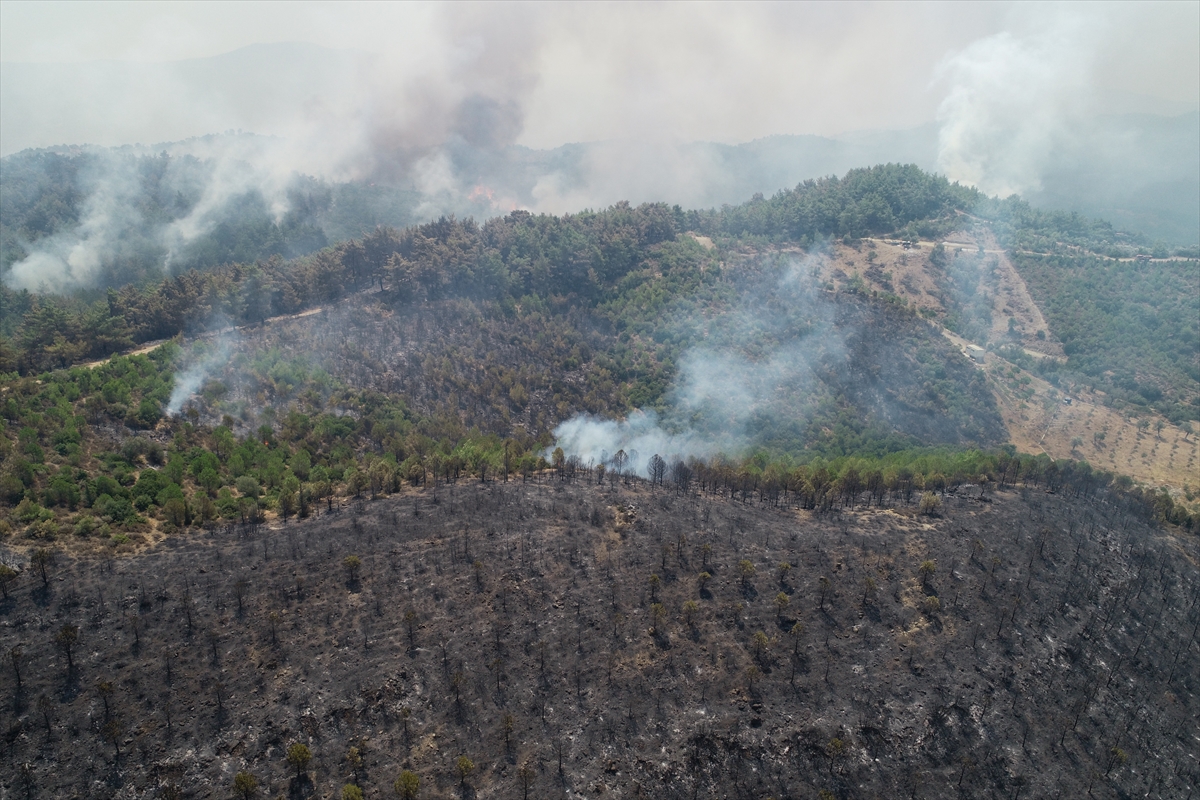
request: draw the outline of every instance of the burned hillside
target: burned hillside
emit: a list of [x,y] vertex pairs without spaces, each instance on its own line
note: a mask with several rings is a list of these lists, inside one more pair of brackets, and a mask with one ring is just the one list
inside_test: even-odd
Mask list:
[[[708,420],[680,404],[682,365],[696,352],[712,352],[731,362],[756,403],[746,422],[746,440],[778,452],[852,453],[872,449],[887,451],[918,444],[993,447],[1006,441],[1003,423],[985,378],[932,327],[910,312],[847,294],[822,293],[807,286],[782,292],[776,282],[791,269],[787,259],[763,258],[729,269],[703,305],[703,317],[687,303],[669,299],[656,309],[642,309],[636,296],[624,307],[601,314],[575,309],[551,313],[535,304],[525,307],[461,299],[392,306],[374,296],[352,298],[319,314],[280,320],[243,334],[191,403],[202,421],[215,425],[227,414],[251,430],[264,403],[275,408],[280,418],[298,401],[305,408],[319,408],[337,386],[403,398],[407,409],[462,437],[470,428],[504,437],[530,438],[580,413],[620,418],[639,408],[655,408],[689,426],[720,428],[728,419]],[[661,293],[668,278],[645,276],[645,291]],[[310,375],[319,369],[332,378],[314,392]]]
[[[221,527],[174,537],[135,556],[36,555],[9,584],[0,611],[0,645],[6,655],[0,787],[13,797],[229,797],[241,770],[255,776],[260,796],[331,797],[353,783],[369,798],[390,797],[402,769],[418,776],[420,797],[657,797],[798,798],[1084,796],[1184,797],[1195,785],[1196,635],[1200,614],[1196,539],[1146,524],[1142,511],[1104,493],[1084,498],[1028,487],[963,486],[917,505],[911,493],[852,496],[841,510],[804,511],[793,496],[717,493],[695,483],[683,490],[580,473],[572,483],[545,473],[531,482],[445,484],[282,525]],[[312,760],[288,763],[287,750],[300,742]]]

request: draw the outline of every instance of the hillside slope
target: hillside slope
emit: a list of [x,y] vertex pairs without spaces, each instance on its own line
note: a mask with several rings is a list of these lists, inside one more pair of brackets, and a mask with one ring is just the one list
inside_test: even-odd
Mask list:
[[[0,288],[7,312],[0,323],[0,369],[11,369],[0,387],[0,531],[33,540],[105,539],[271,514],[304,516],[317,501],[408,482],[530,471],[552,455],[557,427],[573,421],[592,432],[635,416],[655,427],[634,467],[644,470],[647,457],[731,457],[753,475],[823,461],[837,478],[881,467],[895,453],[910,467],[921,447],[996,448],[1008,441],[1060,458],[1086,454],[1101,466],[1171,486],[1175,501],[1192,499],[1188,426],[1200,413],[1200,341],[1195,326],[1200,295],[1191,261],[1131,260],[1135,243],[1104,222],[1038,211],[1016,199],[998,201],[910,166],[884,165],[818,181],[717,212],[644,205],[555,217],[517,212],[482,224],[450,218],[401,231],[384,228],[306,257],[233,264],[91,298],[52,298]],[[1130,422],[1092,427],[1088,414],[1048,413],[1059,395],[1092,397]],[[947,342],[946,332],[990,345],[1009,365],[980,372]],[[1117,430],[1127,424],[1159,431],[1172,422],[1173,447],[1129,449]],[[588,450],[568,444],[563,456],[604,461],[628,443],[592,437]],[[104,353],[171,336],[179,340],[146,356],[97,361]],[[1047,382],[1036,398],[1047,418],[1029,410],[1034,379]]]
[[[1191,262],[1141,262],[1102,259],[1090,254],[1057,257],[1052,267],[1018,252],[1015,261],[1035,279],[1036,293],[1054,308],[1050,318],[1064,326],[1071,357],[1007,251],[1000,249],[989,226],[979,224],[951,233],[940,243],[871,239],[851,245],[838,243],[814,257],[815,275],[836,291],[864,294],[917,309],[962,350],[972,343],[988,349],[986,372],[1010,441],[1024,452],[1079,459],[1185,496],[1196,489],[1200,442],[1191,434],[1200,386],[1189,374],[1200,355],[1195,327],[1185,322],[1200,296]],[[1080,286],[1103,278],[1122,289],[1094,292],[1087,301],[1107,309],[1106,332],[1094,330],[1102,312],[1080,310]]]
[[[786,492],[777,504],[633,485],[595,485],[595,475],[580,475],[581,482],[467,483],[411,493],[285,526],[219,528],[127,558],[59,558],[21,573],[0,605],[6,696],[0,711],[0,792],[15,796],[224,798],[240,769],[254,774],[263,796],[332,796],[352,781],[370,798],[386,798],[402,768],[418,774],[423,798],[589,795],[672,798],[930,797],[1183,797],[1200,781],[1193,758],[1200,677],[1196,669],[1200,579],[1196,539],[1148,527],[1138,513],[1102,495],[1073,497],[1029,487],[986,492],[971,486],[945,496],[938,516],[921,516],[899,496],[825,515],[798,510]],[[311,748],[312,761],[295,769],[285,758],[294,742]]]
[[1166,488],[1177,497],[1192,503],[1200,486],[1200,442],[1190,429],[1172,424],[1158,414],[1132,415],[1113,409],[1111,398],[1102,393],[1082,387],[1068,394],[1036,375],[997,357],[988,366],[989,383],[995,393],[1010,441],[1022,452],[1044,453],[1055,459],[1071,458],[1086,461],[1096,468],[1115,472],[1147,485]]

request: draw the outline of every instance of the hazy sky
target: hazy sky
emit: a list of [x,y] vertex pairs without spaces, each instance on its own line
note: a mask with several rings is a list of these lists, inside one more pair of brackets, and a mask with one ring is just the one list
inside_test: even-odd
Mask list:
[[[871,162],[912,159],[991,194],[1035,194],[1071,155],[1085,153],[1089,169],[1124,183],[1130,165],[1153,160],[1163,148],[1125,133],[1109,136],[1097,114],[1131,111],[1178,115],[1200,108],[1200,3],[629,3],[27,2],[0,0],[0,156],[32,147],[177,143],[170,150],[205,158],[212,169],[196,209],[157,233],[170,253],[210,228],[229,200],[258,192],[280,219],[288,207],[288,187],[297,172],[333,180],[383,181],[418,191],[415,219],[453,213],[485,216],[521,207],[558,214],[625,200],[717,205]],[[101,158],[83,178],[89,197],[79,226],[44,240],[7,276],[12,286],[84,286],[119,247],[125,227],[141,225],[137,178],[124,158]],[[741,143],[777,134],[836,134],[903,129],[909,133],[845,137],[839,142],[786,140],[825,156],[772,155],[751,189],[743,163],[725,165],[712,147],[689,147],[686,142]],[[548,149],[579,142],[603,143],[531,160],[508,145]],[[834,151],[867,140],[884,142],[851,164]],[[1187,181],[1189,159],[1168,154],[1170,178]],[[269,136],[194,137],[240,130]]]
[[[439,130],[420,130],[413,118],[475,96],[493,101],[508,140],[536,147],[618,138],[739,142],[774,134],[835,134],[853,130],[908,127],[933,121],[952,104],[974,103],[980,90],[1040,94],[1090,110],[1181,112],[1195,109],[1200,101],[1200,3],[1125,4],[891,3],[420,4],[293,2],[237,3],[59,2],[4,0],[0,4],[0,62],[80,65],[98,61],[138,62],[151,75],[159,62],[208,58],[256,43],[305,42],[373,57],[369,71],[321,103],[330,115],[370,115],[369,129],[393,136],[438,136]],[[119,144],[136,124],[143,142],[234,128],[288,134],[312,109],[249,114],[247,105],[188,99],[171,102],[139,83],[87,88],[88,102],[72,98],[79,68],[54,73],[11,70],[0,95],[0,113],[20,112],[22,121],[4,126],[2,152],[74,141]],[[49,106],[40,113],[29,96]]]

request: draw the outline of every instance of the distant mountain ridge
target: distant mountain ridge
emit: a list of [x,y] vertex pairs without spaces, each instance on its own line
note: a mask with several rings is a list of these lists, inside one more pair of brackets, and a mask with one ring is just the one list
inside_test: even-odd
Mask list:
[[[252,131],[271,138],[272,174],[327,175],[339,182],[349,177],[422,195],[380,221],[399,226],[433,219],[444,213],[485,218],[520,208],[559,214],[606,207],[621,200],[675,204],[691,209],[741,203],[759,192],[768,196],[808,179],[837,174],[872,163],[912,163],[927,171],[939,171],[939,127],[933,122],[912,129],[856,131],[836,136],[779,134],[742,143],[613,141],[578,142],[546,150],[482,142],[468,132],[449,131],[441,142],[413,154],[411,143],[392,143],[393,153],[371,137],[369,115],[359,90],[370,77],[373,63],[367,54],[292,42],[253,45],[214,57],[158,63],[5,64],[0,74],[0,151],[8,158],[45,139],[44,130],[54,130],[63,148],[88,139],[106,147],[160,141],[144,149],[194,152],[197,142],[206,141],[214,158],[227,138],[219,132]],[[1200,111],[1178,115],[1134,114],[1095,117],[1044,157],[1040,188],[1024,195],[1033,205],[1101,217],[1172,246],[1200,244]],[[366,232],[325,230],[329,238]],[[322,147],[323,135],[340,139]]]

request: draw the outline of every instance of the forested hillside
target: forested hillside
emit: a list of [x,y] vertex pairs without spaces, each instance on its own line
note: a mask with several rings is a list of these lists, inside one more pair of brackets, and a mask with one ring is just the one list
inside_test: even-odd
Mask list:
[[1138,262],[1079,256],[1016,254],[1015,263],[1056,334],[1062,339],[1071,370],[1082,373],[1116,399],[1136,407],[1153,407],[1175,422],[1200,418],[1200,271],[1196,261],[1169,260]]
[[[26,151],[0,160],[0,183],[3,187],[3,202],[0,206],[0,280],[4,279],[15,264],[40,251],[88,261],[85,287],[109,288],[151,282],[172,275],[234,263],[249,263],[274,256],[292,258],[314,252],[333,242],[359,236],[381,223],[409,222],[417,202],[415,192],[363,183],[329,183],[294,174],[265,184],[273,192],[240,179],[238,173],[255,174],[256,166],[248,163],[221,163],[191,155],[145,154],[129,149],[106,150],[94,148]],[[61,286],[47,285],[48,292],[60,291]]]
[[[681,433],[716,443],[753,485],[771,462],[785,470],[820,462],[835,484],[847,469],[885,473],[879,460],[931,446],[994,449],[1005,443],[1005,429],[986,379],[902,298],[819,286],[804,256],[824,240],[878,233],[919,236],[962,225],[963,207],[1019,210],[992,224],[1018,245],[1059,237],[1073,219],[996,203],[912,167],[888,166],[856,171],[722,211],[686,211],[661,205],[627,206],[558,217],[517,212],[484,222],[447,219],[398,231],[388,228],[291,260],[275,257],[186,272],[156,283],[109,289],[103,297],[37,295],[5,289],[0,369],[10,373],[0,394],[3,525],[34,537],[149,534],[211,520],[300,515],[337,496],[395,491],[402,483],[521,473],[546,465],[555,427],[580,413],[619,419],[638,409],[656,412],[667,437]],[[1077,254],[1066,240],[1055,257],[1022,256],[1021,265],[1068,351],[1068,362],[1036,365],[1051,380],[1089,378],[1106,387],[1136,381],[1127,398],[1164,405],[1178,421],[1196,417],[1195,332],[1185,320],[1197,302],[1187,262],[1147,265]],[[94,366],[78,365],[139,344],[180,336],[201,338]],[[1087,223],[1075,236],[1097,249],[1118,236],[1101,223]],[[1116,326],[1097,330],[1070,320],[1100,312]],[[1189,513],[1166,498],[1157,515],[1186,522]],[[714,404],[720,382],[743,400]],[[1157,293],[1145,294],[1157,273],[1166,276]],[[1071,299],[1096,287],[1088,304]]]

